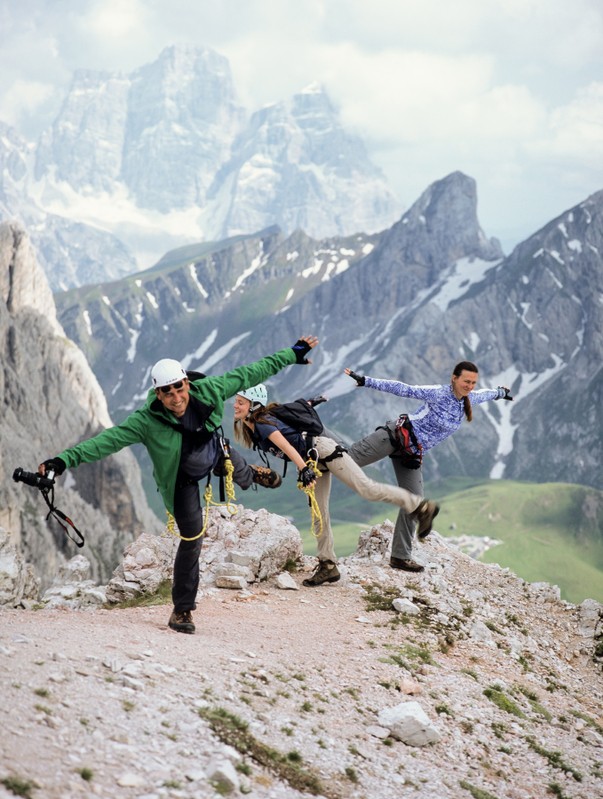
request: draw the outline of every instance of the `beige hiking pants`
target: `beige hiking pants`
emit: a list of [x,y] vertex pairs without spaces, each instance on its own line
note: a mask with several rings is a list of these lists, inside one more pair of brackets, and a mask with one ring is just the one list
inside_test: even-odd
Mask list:
[[[335,458],[326,464],[328,471],[324,471],[315,484],[315,495],[322,519],[322,533],[317,540],[317,555],[320,560],[330,560],[337,563],[329,512],[329,499],[331,488],[331,474],[365,499],[374,502],[386,502],[401,508],[407,513],[412,513],[422,501],[421,497],[397,486],[377,482],[368,477],[346,452],[340,457]],[[336,443],[333,439],[319,435],[314,442],[314,447],[318,454],[319,460],[328,456],[336,449]]]

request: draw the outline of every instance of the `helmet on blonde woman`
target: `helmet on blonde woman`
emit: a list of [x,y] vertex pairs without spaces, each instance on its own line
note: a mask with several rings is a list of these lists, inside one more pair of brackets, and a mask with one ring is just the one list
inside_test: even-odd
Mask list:
[[253,408],[256,404],[259,405],[266,406],[268,398],[266,386],[263,384],[259,384],[250,388],[237,392],[238,395],[250,401]]

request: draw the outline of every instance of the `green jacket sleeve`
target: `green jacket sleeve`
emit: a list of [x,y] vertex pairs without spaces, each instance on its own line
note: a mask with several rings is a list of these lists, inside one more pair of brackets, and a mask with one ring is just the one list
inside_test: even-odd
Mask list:
[[106,429],[97,435],[59,453],[58,457],[62,459],[68,468],[78,467],[81,463],[88,463],[102,459],[128,446],[143,441],[144,423],[138,410],[129,416],[119,425]]
[[236,368],[215,379],[218,383],[224,400],[233,396],[239,391],[256,385],[276,374],[286,366],[296,363],[296,356],[291,348],[286,348],[274,354],[261,359],[248,365]]
[[242,390],[263,382],[287,366],[296,363],[296,357],[292,348],[288,347],[248,365],[238,367],[220,376],[206,378],[195,383],[198,389],[200,398],[213,404],[214,410],[211,415],[209,421],[214,428],[219,427],[222,422],[225,401]]

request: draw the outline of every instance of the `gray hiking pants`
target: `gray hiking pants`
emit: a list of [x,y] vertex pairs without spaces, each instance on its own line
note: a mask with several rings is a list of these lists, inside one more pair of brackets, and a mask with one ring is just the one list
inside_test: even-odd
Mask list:
[[420,503],[422,497],[412,493],[404,488],[377,482],[368,477],[348,453],[327,462],[325,472],[320,460],[330,455],[336,449],[336,441],[325,436],[318,436],[313,443],[317,452],[322,475],[316,482],[315,495],[322,519],[322,532],[317,541],[317,555],[320,560],[330,560],[336,563],[336,558],[329,511],[329,499],[331,487],[331,474],[365,499],[375,502],[388,502],[401,508],[399,515],[412,513]]
[[[350,458],[360,467],[364,467],[393,454],[395,450],[391,443],[388,430],[394,435],[397,421],[388,421],[384,424],[389,430],[379,429],[351,445],[348,449]],[[393,536],[391,555],[400,559],[410,559],[412,555],[412,547],[415,528],[415,521],[409,517],[408,512],[401,507],[396,520]],[[398,486],[410,492],[414,495],[423,496],[423,479],[421,467],[415,470],[404,467],[396,457],[391,459]]]

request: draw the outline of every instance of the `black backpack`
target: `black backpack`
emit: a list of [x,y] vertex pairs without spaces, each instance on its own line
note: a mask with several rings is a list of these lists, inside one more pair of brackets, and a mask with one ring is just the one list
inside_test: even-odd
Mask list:
[[322,434],[324,426],[311,401],[301,398],[292,402],[280,404],[274,407],[270,408],[270,413],[278,419],[300,433],[306,433],[308,437],[314,437]]
[[[327,400],[323,397],[317,397],[310,400],[301,398],[289,403],[279,404],[270,408],[270,414],[298,432],[306,434],[306,442],[309,450],[313,445],[313,438],[322,434],[324,426],[314,406]],[[260,449],[259,453],[262,460],[270,467],[266,453]],[[289,460],[285,455],[284,459],[283,477],[285,477]]]

